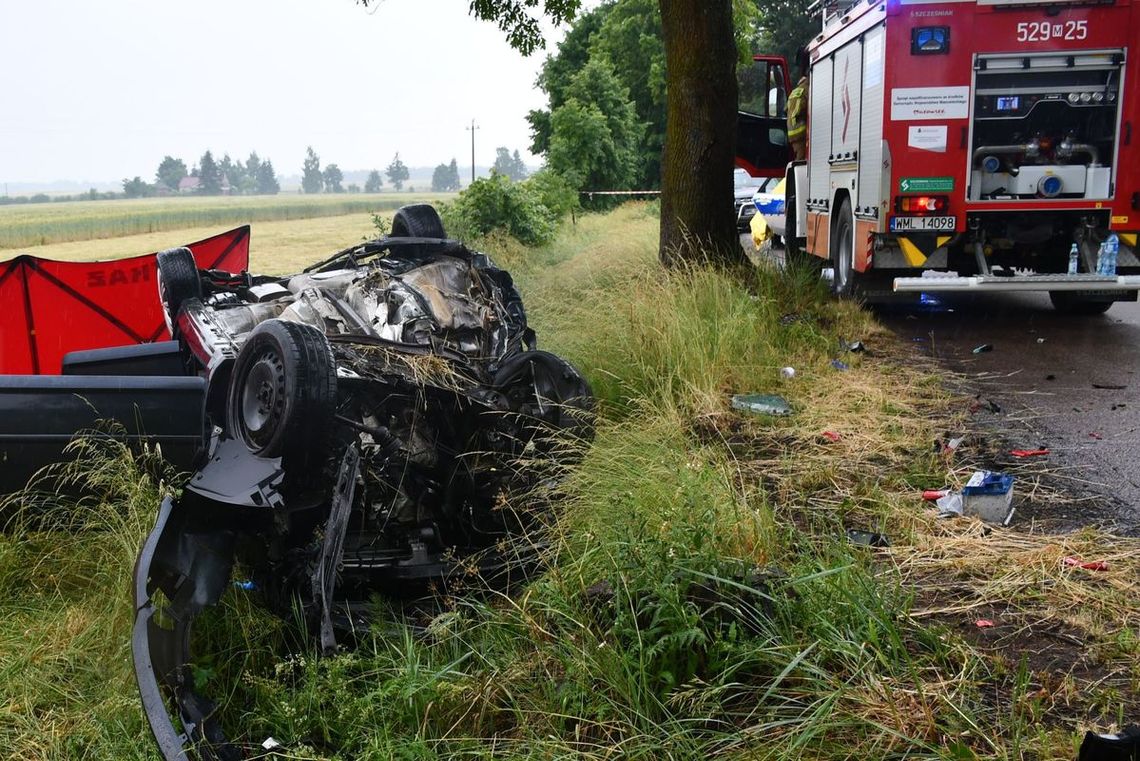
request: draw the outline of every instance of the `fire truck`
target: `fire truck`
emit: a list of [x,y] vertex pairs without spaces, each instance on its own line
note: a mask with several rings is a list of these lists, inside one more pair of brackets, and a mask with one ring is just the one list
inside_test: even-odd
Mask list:
[[[1140,83],[1140,4],[1134,12],[1131,0],[873,0],[822,7],[823,29],[809,44],[801,65],[808,80],[807,160],[791,162],[783,111],[794,80],[784,58],[759,55],[741,87],[736,163],[754,176],[786,176],[786,236],[789,258],[830,265],[835,294],[892,289],[897,292],[1046,290],[1057,308],[1071,313],[1100,314],[1115,301],[1136,299],[1140,284],[1137,234],[1140,229],[1140,99],[1131,93]],[[1102,243],[1119,243],[1115,269],[1098,266]]]

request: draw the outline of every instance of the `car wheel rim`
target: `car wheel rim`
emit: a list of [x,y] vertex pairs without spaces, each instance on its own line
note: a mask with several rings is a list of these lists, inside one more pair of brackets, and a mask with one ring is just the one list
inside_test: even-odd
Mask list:
[[240,407],[240,421],[247,443],[262,449],[273,436],[284,413],[285,393],[285,374],[283,365],[275,352],[265,352],[254,360],[246,376],[242,387]]

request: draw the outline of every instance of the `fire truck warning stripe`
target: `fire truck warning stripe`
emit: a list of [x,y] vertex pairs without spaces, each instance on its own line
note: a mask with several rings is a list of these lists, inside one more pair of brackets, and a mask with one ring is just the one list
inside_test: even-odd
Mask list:
[[952,236],[920,236],[913,238],[899,236],[897,239],[901,250],[908,264],[913,267],[922,267],[932,254],[951,240]]

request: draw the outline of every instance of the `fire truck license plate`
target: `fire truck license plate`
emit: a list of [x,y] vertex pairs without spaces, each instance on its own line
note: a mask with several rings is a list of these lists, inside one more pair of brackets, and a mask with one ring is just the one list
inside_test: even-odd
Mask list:
[[956,224],[956,216],[934,216],[932,217],[892,217],[890,224],[891,232],[922,231],[954,231]]

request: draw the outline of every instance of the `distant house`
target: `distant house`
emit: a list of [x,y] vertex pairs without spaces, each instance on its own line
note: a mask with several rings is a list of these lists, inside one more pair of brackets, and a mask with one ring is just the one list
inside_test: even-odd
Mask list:
[[179,182],[178,187],[178,193],[194,193],[198,191],[201,183],[199,177],[191,176],[183,177]]

